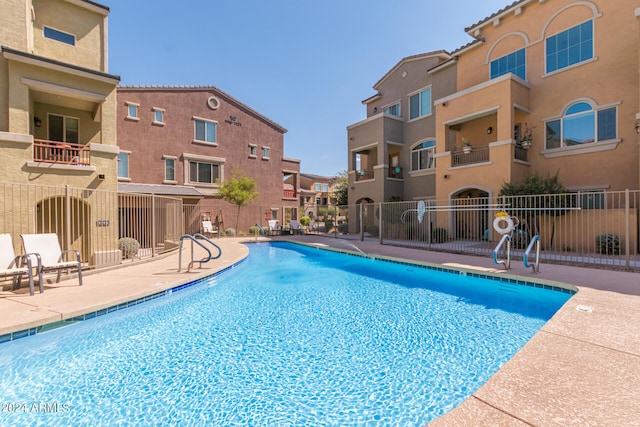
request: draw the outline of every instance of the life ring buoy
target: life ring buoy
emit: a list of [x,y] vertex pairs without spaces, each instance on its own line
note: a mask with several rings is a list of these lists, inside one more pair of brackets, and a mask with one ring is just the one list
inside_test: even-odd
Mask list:
[[[506,214],[504,215],[497,215],[493,223],[493,227],[499,234],[504,235],[510,233],[514,228],[514,223],[511,217]],[[503,227],[501,224],[502,222],[506,223]]]

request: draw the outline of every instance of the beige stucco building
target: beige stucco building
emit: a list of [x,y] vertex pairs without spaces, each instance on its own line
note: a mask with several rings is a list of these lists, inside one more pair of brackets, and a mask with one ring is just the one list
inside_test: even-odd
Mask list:
[[[107,19],[110,9],[93,1],[79,0],[0,0],[0,145],[0,182],[7,183],[67,186],[91,190],[117,190],[116,158],[118,151],[116,143],[116,88],[120,77],[108,73]],[[64,247],[81,246],[84,258],[93,256],[92,242],[99,240],[117,241],[117,226],[96,228],[96,218],[89,214],[94,192],[85,192],[83,197],[38,196],[22,201],[18,217],[22,219],[21,225],[5,232],[57,232]],[[117,207],[114,203],[112,211],[100,213],[102,224],[117,224]],[[74,216],[74,225],[70,221],[52,224],[44,218],[61,218],[82,211],[86,214]],[[51,216],[51,208],[66,214]]]

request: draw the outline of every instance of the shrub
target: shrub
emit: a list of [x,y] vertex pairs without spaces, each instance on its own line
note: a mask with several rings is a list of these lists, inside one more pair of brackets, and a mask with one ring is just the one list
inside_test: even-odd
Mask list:
[[226,228],[224,232],[226,236],[235,236],[236,234],[236,230],[233,228]]
[[249,229],[249,235],[253,236],[260,235],[261,233],[261,229],[257,226],[251,226]]
[[446,229],[444,228],[436,228],[432,230],[432,242],[435,243],[443,243],[447,241],[448,239],[448,233]]
[[299,223],[302,226],[308,226],[311,222],[311,218],[307,216],[304,216],[300,218]]
[[614,255],[621,255],[620,240],[619,235],[607,233],[597,235],[595,239],[596,251],[601,254]]
[[342,223],[338,225],[338,232],[342,234],[348,234],[348,223]]
[[371,236],[377,237],[379,234],[379,229],[377,225],[368,225],[366,228],[366,232]]
[[118,240],[118,247],[121,252],[124,259],[131,259],[138,255],[138,253],[140,246],[139,242],[136,239],[128,237],[124,237]]

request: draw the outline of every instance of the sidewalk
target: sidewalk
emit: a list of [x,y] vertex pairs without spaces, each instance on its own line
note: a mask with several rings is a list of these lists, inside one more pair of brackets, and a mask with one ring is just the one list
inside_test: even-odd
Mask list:
[[[625,272],[542,264],[540,274],[535,274],[516,261],[509,272],[504,272],[488,258],[426,251],[379,244],[371,241],[343,240],[327,237],[306,235],[281,238],[323,246],[331,246],[341,250],[488,271],[535,280],[562,282],[576,286],[579,290],[533,338],[484,385],[457,408],[431,423],[430,427],[451,426],[564,426],[568,425],[611,426],[640,426],[640,274]],[[56,285],[48,285],[45,293],[30,297],[27,289],[19,294],[0,292],[0,335],[46,324],[100,310],[143,297],[207,276],[230,266],[246,257],[248,250],[241,242],[255,239],[226,239],[215,239],[223,250],[222,258],[185,273],[187,260],[183,259],[183,271],[178,272],[178,255],[174,254],[142,263],[84,275],[84,286],[79,287],[76,280],[68,280]]]

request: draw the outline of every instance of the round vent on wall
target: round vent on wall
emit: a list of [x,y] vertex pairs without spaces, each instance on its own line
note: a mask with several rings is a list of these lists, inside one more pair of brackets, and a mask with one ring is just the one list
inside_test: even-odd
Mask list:
[[220,104],[218,99],[216,97],[212,96],[208,98],[207,103],[210,108],[215,110],[216,109],[218,108]]

